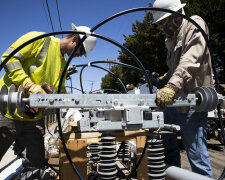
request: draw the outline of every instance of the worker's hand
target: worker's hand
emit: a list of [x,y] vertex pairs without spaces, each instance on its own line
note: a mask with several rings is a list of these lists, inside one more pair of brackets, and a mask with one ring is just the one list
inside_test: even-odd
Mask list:
[[168,105],[172,104],[173,98],[177,91],[178,91],[178,87],[177,87],[174,85],[169,83],[167,84],[163,87],[164,88],[158,90],[156,94],[156,102],[157,106],[158,106],[162,109],[163,109]]
[[27,82],[24,87],[25,94],[29,95],[32,94],[46,94],[45,90],[39,85],[35,84],[34,83],[30,81],[31,82]]

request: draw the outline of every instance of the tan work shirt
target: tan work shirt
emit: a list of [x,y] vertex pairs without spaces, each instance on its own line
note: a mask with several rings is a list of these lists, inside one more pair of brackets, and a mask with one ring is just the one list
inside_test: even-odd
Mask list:
[[[169,68],[169,72],[167,73],[167,77],[170,83],[176,85],[179,89],[178,93],[191,93],[195,87],[206,86],[213,86],[212,76],[211,59],[208,48],[205,41],[203,36],[196,26],[187,20],[183,19],[183,23],[178,31],[178,35],[171,39],[167,38],[165,42],[168,50],[167,57],[167,64]],[[206,24],[202,18],[195,15],[190,18],[197,22],[206,33],[208,36],[208,28]]]

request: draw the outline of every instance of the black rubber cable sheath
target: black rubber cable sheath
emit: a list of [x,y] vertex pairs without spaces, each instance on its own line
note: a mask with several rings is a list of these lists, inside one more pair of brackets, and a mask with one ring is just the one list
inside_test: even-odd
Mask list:
[[[118,76],[112,72],[100,66],[94,65],[90,65],[90,67],[95,67],[103,70],[107,72],[117,79],[120,83],[121,84],[123,89],[126,94],[127,92],[126,88],[124,84]],[[87,67],[89,67],[89,65],[84,65],[81,70],[80,73],[80,84],[82,93],[84,94],[82,80],[82,76],[83,70]]]
[[[92,32],[110,20],[122,15],[125,14],[132,12],[139,11],[153,10],[166,12],[174,14],[176,14],[186,19],[196,26],[203,36],[206,42],[209,49],[211,58],[212,66],[214,74],[214,75],[216,87],[217,92],[219,88],[218,80],[216,72],[216,69],[214,57],[211,45],[206,34],[202,28],[193,20],[186,16],[177,12],[171,10],[160,8],[146,7],[142,7],[140,8],[136,8],[127,10],[116,14],[103,21],[90,30],[92,31]],[[67,33],[68,34],[72,33],[71,34],[79,33],[78,31],[73,31],[73,33],[70,32],[72,31],[61,31],[63,32],[58,32],[50,33],[42,35],[44,37],[39,36],[28,41],[20,46],[15,50],[2,62],[0,66],[0,70],[1,70],[11,57],[17,52],[24,47],[29,44],[30,41],[33,42],[32,40],[35,39],[37,40],[50,35],[63,34]],[[73,55],[79,47],[87,37],[88,36],[84,35],[84,37],[80,40],[75,48],[69,58],[68,63],[69,64],[71,60]],[[143,69],[144,73],[149,84],[150,92],[151,93],[152,88],[151,84],[150,79],[147,72],[144,68],[142,64],[138,61],[139,66]],[[66,72],[67,67],[69,66],[66,64],[60,79],[59,87],[58,91],[60,92],[61,90],[62,82]],[[217,106],[218,112],[218,116],[219,114],[221,115],[220,105]],[[220,122],[221,126],[221,131],[223,131],[223,126],[222,122]],[[222,132],[223,136],[223,140],[224,138],[224,132]],[[80,34],[85,34],[81,31]],[[59,110],[57,110],[57,115],[59,112]],[[219,118],[220,121],[223,118]]]

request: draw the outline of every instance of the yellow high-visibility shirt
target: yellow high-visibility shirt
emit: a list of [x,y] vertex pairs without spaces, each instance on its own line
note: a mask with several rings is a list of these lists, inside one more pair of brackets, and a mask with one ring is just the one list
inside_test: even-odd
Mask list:
[[[6,72],[3,76],[0,81],[0,87],[5,84],[9,88],[13,83],[18,89],[19,85],[25,85],[29,80],[36,84],[41,85],[45,82],[47,82],[57,91],[59,82],[61,73],[66,63],[66,58],[61,54],[60,47],[60,39],[51,36],[44,38],[40,39],[28,45],[15,54],[7,63],[4,67]],[[2,62],[11,52],[24,43],[31,39],[40,35],[44,34],[43,32],[39,32],[33,31],[35,32],[30,32],[26,34],[21,37],[6,50],[1,57]],[[5,117],[16,120],[27,121],[34,121],[43,118],[41,113],[33,119],[30,119],[27,115],[23,113],[20,117],[16,112],[13,116],[9,115],[8,110]],[[65,93],[65,77],[64,79],[62,88]]]

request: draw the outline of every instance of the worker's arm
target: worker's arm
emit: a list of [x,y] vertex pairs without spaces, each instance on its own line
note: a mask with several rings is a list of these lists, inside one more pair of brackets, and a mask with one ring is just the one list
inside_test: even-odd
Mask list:
[[[175,71],[172,75],[169,81],[169,83],[173,84],[180,89],[183,87],[184,83],[188,82],[192,79],[194,75],[200,71],[200,67],[205,62],[201,62],[205,59],[203,57],[207,49],[207,45],[205,40],[203,36],[199,30],[191,23],[189,23],[188,26],[185,31],[186,31],[185,43],[182,47],[182,52],[180,60],[178,65]],[[205,23],[200,17],[196,17],[194,20],[199,24],[206,33],[208,33],[208,29],[206,24]]]

